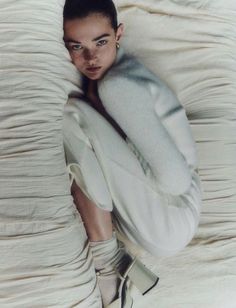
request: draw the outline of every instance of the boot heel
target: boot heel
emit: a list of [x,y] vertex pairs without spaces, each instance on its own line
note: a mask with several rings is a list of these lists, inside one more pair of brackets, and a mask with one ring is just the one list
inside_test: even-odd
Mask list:
[[129,287],[127,285],[127,278],[121,281],[121,284],[118,291],[118,298],[107,306],[104,308],[132,308],[133,306],[133,299],[130,293]]
[[144,295],[149,291],[158,283],[159,279],[159,277],[157,276],[150,270],[139,260],[135,258],[130,266],[128,270],[125,274],[139,290],[142,294],[143,295]]

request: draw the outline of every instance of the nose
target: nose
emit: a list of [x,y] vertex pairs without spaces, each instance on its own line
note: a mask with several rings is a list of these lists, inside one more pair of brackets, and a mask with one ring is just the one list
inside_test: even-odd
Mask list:
[[88,61],[89,64],[91,64],[95,63],[97,58],[97,54],[96,50],[92,49],[85,49],[84,52],[84,58],[87,62]]

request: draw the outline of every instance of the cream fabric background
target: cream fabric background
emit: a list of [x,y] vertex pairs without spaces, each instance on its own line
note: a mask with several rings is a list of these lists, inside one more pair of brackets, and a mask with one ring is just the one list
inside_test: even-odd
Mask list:
[[151,0],[115,0],[120,12],[120,20],[125,24],[126,32],[122,42],[124,47],[136,56],[152,70],[165,80],[174,91],[185,108],[196,141],[199,160],[199,173],[201,177],[203,186],[203,207],[200,228],[193,241],[185,250],[174,257],[156,259],[133,247],[150,267],[161,277],[158,288],[143,301],[138,301],[135,307],[172,308],[234,308],[236,304],[236,206],[236,139],[235,135],[236,59],[236,3],[232,0],[191,1]]
[[74,206],[70,192],[69,177],[67,173],[64,155],[62,131],[63,108],[67,100],[68,93],[77,88],[73,85],[79,82],[77,73],[71,63],[63,42],[62,14],[64,1],[54,0],[0,0],[0,308],[62,307],[101,308],[100,295],[96,283],[92,257],[88,250],[85,231],[80,217]]
[[[4,0],[0,0],[0,150],[0,262],[0,307],[32,307],[32,297],[36,307],[66,307],[80,299],[77,291],[78,271],[77,257],[83,248],[79,242],[67,240],[81,234],[84,241],[81,223],[69,196],[69,182],[66,172],[62,144],[61,128],[62,112],[68,93],[76,89],[73,85],[80,82],[62,42],[62,7],[65,1]],[[162,77],[176,93],[186,109],[197,144],[200,165],[199,172],[203,182],[204,194],[203,210],[200,228],[194,240],[183,252],[174,257],[155,259],[139,250],[138,252],[146,264],[153,268],[161,278],[157,288],[142,301],[138,300],[135,307],[182,308],[234,308],[236,301],[235,289],[236,281],[236,233],[235,186],[236,182],[235,155],[235,94],[236,74],[235,70],[236,4],[234,0],[189,1],[145,0],[116,0],[121,13],[121,20],[125,22],[127,32],[122,43],[151,69]],[[52,288],[49,293],[39,293],[37,288],[27,289],[33,283],[46,287],[50,284]],[[82,289],[88,294],[95,290],[92,284],[90,289]],[[83,307],[96,305],[85,301]],[[83,265],[90,267],[91,258]],[[62,266],[64,276],[58,276]],[[83,278],[88,281],[92,276],[87,275]],[[45,244],[46,239],[55,246]],[[43,274],[39,279],[38,268]],[[57,293],[58,285],[63,292]],[[45,303],[37,302],[44,297]]]

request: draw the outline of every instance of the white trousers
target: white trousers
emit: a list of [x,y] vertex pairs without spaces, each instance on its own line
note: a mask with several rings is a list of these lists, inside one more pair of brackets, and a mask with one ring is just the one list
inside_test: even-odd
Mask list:
[[74,179],[83,192],[101,208],[105,210],[112,211],[114,224],[117,231],[128,238],[132,242],[141,246],[153,255],[158,256],[165,256],[175,254],[186,246],[194,236],[199,222],[199,215],[201,206],[202,192],[200,179],[196,170],[191,170],[192,178],[191,186],[183,195],[175,196],[164,193],[160,191],[150,168],[130,140],[123,140],[107,120],[86,103],[78,99],[70,99],[65,108],[63,128],[65,153],[69,172],[71,176],[71,183]]

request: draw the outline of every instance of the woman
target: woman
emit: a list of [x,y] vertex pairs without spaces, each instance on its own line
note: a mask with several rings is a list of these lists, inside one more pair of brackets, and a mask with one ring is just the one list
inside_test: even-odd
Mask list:
[[[167,86],[133,57],[125,53],[118,43],[124,32],[123,24],[118,25],[115,7],[111,0],[67,0],[64,10],[64,39],[73,63],[82,75],[84,95],[77,99],[71,99],[65,110],[64,137],[67,162],[72,181],[72,192],[74,200],[83,220],[90,243],[104,306],[115,307],[132,307],[129,291],[128,280],[133,281],[143,294],[157,283],[158,278],[147,269],[143,268],[141,263],[126,251],[123,244],[116,239],[116,230],[154,255],[159,256],[170,255],[176,253],[187,245],[195,234],[198,223],[201,203],[201,187],[197,169],[196,149],[184,109]],[[143,277],[139,276],[142,269]],[[115,226],[113,231],[112,221]]]

